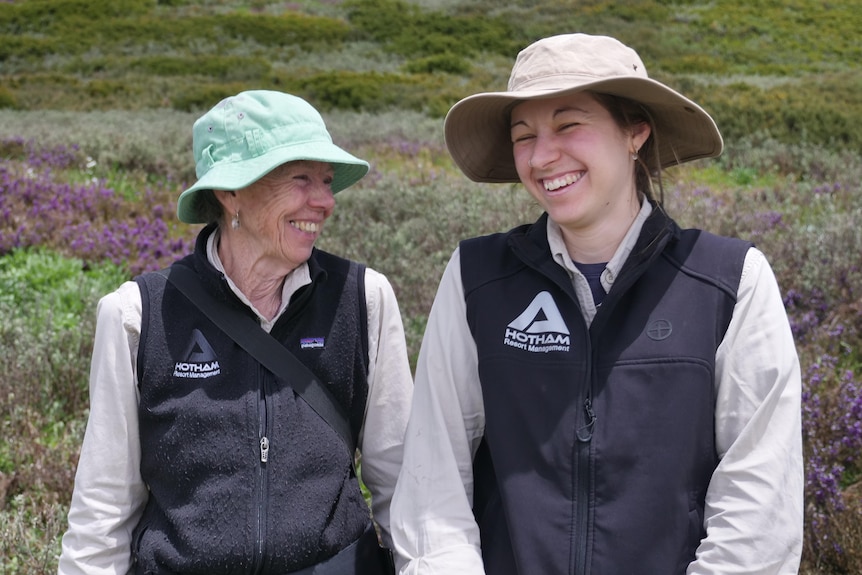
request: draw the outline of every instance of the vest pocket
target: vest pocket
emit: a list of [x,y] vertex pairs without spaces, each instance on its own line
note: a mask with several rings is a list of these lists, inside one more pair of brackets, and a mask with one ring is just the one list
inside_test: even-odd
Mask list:
[[149,527],[149,522],[140,522],[134,530],[131,545],[131,558],[132,572],[138,575],[148,575],[156,572],[150,567],[148,568],[141,559],[140,552],[143,539]]
[[695,558],[696,551],[702,539],[705,535],[705,529],[703,524],[704,518],[703,504],[701,495],[697,492],[689,492],[688,533],[687,543],[682,556],[681,572],[684,573],[688,564],[692,562]]

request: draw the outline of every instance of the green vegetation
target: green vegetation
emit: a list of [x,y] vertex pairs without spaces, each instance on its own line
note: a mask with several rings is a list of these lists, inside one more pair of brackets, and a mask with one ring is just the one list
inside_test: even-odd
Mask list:
[[470,92],[503,89],[516,52],[537,37],[573,31],[614,35],[639,50],[651,74],[700,102],[715,117],[728,145],[721,159],[669,170],[664,179],[665,204],[681,224],[754,240],[774,266],[800,352],[806,396],[804,410],[807,507],[803,575],[841,575],[862,572],[862,382],[862,230],[862,158],[862,76],[859,72],[861,15],[856,2],[640,0],[518,0],[302,0],[290,3],[261,0],[0,0],[0,358],[0,573],[6,575],[53,574],[87,412],[87,378],[97,299],[140,270],[165,265],[187,248],[199,228],[179,224],[173,216],[177,194],[194,179],[190,125],[203,109],[245,88],[272,88],[300,94],[322,110],[335,141],[373,164],[368,177],[341,195],[319,246],[366,263],[389,276],[398,295],[413,362],[440,274],[458,240],[534,219],[538,210],[519,185],[473,185],[455,169],[443,145],[441,118],[453,103]]
[[[755,126],[784,143],[804,141],[832,148],[862,148],[862,79],[858,66],[862,53],[857,37],[862,25],[862,15],[852,2],[817,3],[798,1],[713,2],[524,0],[502,4],[489,0],[444,3],[400,0],[358,0],[288,4],[273,2],[106,0],[35,0],[3,4],[0,20],[0,108],[70,110],[171,108],[183,111],[202,111],[215,99],[249,87],[291,90],[322,107],[373,112],[384,110],[418,110],[440,118],[464,93],[502,88],[514,54],[537,37],[569,31],[610,34],[639,49],[651,74],[699,100],[714,116],[728,139],[742,138]],[[337,55],[337,63],[323,70],[315,62]]]
[[97,269],[86,269],[82,262],[39,249],[29,250],[14,250],[0,259],[0,306],[4,310],[3,317],[8,318],[18,315],[23,308],[28,312],[21,317],[32,323],[24,327],[30,332],[37,332],[50,324],[49,333],[77,328],[82,315],[89,313],[94,296],[98,296],[113,288],[127,277],[127,271],[113,264],[99,263]]
[[58,534],[65,528],[65,513],[86,418],[87,402],[86,381],[94,329],[94,304],[99,296],[114,288],[129,273],[112,264],[99,264],[96,268],[86,269],[82,262],[40,249],[14,251],[0,259],[0,385],[0,426],[0,574],[46,574],[56,572]]

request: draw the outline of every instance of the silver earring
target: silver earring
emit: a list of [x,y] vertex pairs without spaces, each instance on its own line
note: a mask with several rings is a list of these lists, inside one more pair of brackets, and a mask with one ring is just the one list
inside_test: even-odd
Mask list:
[[633,161],[637,161],[639,156],[638,155],[636,152],[632,152],[631,154],[631,158]]
[[237,210],[231,221],[231,225],[232,229],[236,230],[240,228],[240,223],[239,214]]

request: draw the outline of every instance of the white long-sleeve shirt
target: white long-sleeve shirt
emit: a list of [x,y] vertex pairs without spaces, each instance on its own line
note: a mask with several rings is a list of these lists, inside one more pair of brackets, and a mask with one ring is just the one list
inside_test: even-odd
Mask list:
[[[58,575],[125,575],[130,569],[131,534],[142,514],[148,495],[139,470],[141,453],[138,430],[138,399],[136,361],[141,329],[141,298],[136,282],[127,282],[99,301],[94,346],[90,374],[90,412],[81,451],[68,518],[69,526],[63,537]],[[386,276],[367,268],[365,278],[369,349],[368,395],[364,421],[357,441],[362,458],[362,479],[372,495],[372,512],[385,544],[391,547],[389,528],[389,506],[402,459],[402,442],[409,412],[413,386],[400,311],[391,285]],[[286,277],[282,295],[282,309],[270,322],[255,310],[263,328],[268,332],[286,308],[292,294],[310,281],[308,266],[303,264]],[[208,259],[221,271],[213,234],[208,241]],[[229,279],[230,288],[247,304],[252,305]]]
[[[720,459],[707,491],[704,522],[707,533],[687,571],[688,575],[773,574],[797,574],[801,554],[803,522],[803,469],[801,427],[801,378],[797,354],[775,276],[761,251],[752,247],[746,256],[732,319],[716,355],[715,404],[716,449]],[[472,461],[484,433],[485,417],[475,344],[467,322],[459,253],[456,249],[442,277],[430,314],[417,365],[413,407],[405,439],[404,463],[392,503],[391,527],[401,575],[484,575],[479,532],[472,511],[473,482]],[[585,319],[590,323],[596,312],[589,286],[568,256],[559,227],[549,220],[548,238],[555,261],[566,269],[574,284]],[[606,292],[625,262],[651,209],[646,201],[644,207],[601,277]]]

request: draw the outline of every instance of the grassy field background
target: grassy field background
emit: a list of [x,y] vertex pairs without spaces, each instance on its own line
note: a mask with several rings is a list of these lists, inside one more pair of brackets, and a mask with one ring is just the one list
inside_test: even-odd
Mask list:
[[806,467],[806,539],[803,574],[862,574],[862,230],[862,121],[862,12],[858,1],[631,1],[357,0],[304,1],[0,0],[0,455],[0,575],[54,573],[87,410],[87,374],[97,298],[140,271],[161,267],[188,251],[198,228],[175,221],[175,197],[194,179],[191,140],[192,121],[221,98],[251,88],[279,89],[302,95],[321,110],[336,141],[372,164],[370,175],[342,195],[319,246],[365,262],[388,275],[398,295],[413,361],[440,274],[458,240],[535,219],[538,210],[519,185],[476,185],[454,168],[442,142],[442,116],[457,99],[475,91],[503,89],[516,52],[539,36],[576,31],[613,35],[638,50],[650,74],[698,100],[716,119],[728,146],[722,158],[671,169],[665,177],[665,204],[681,224],[754,240],[775,267],[803,364]]

